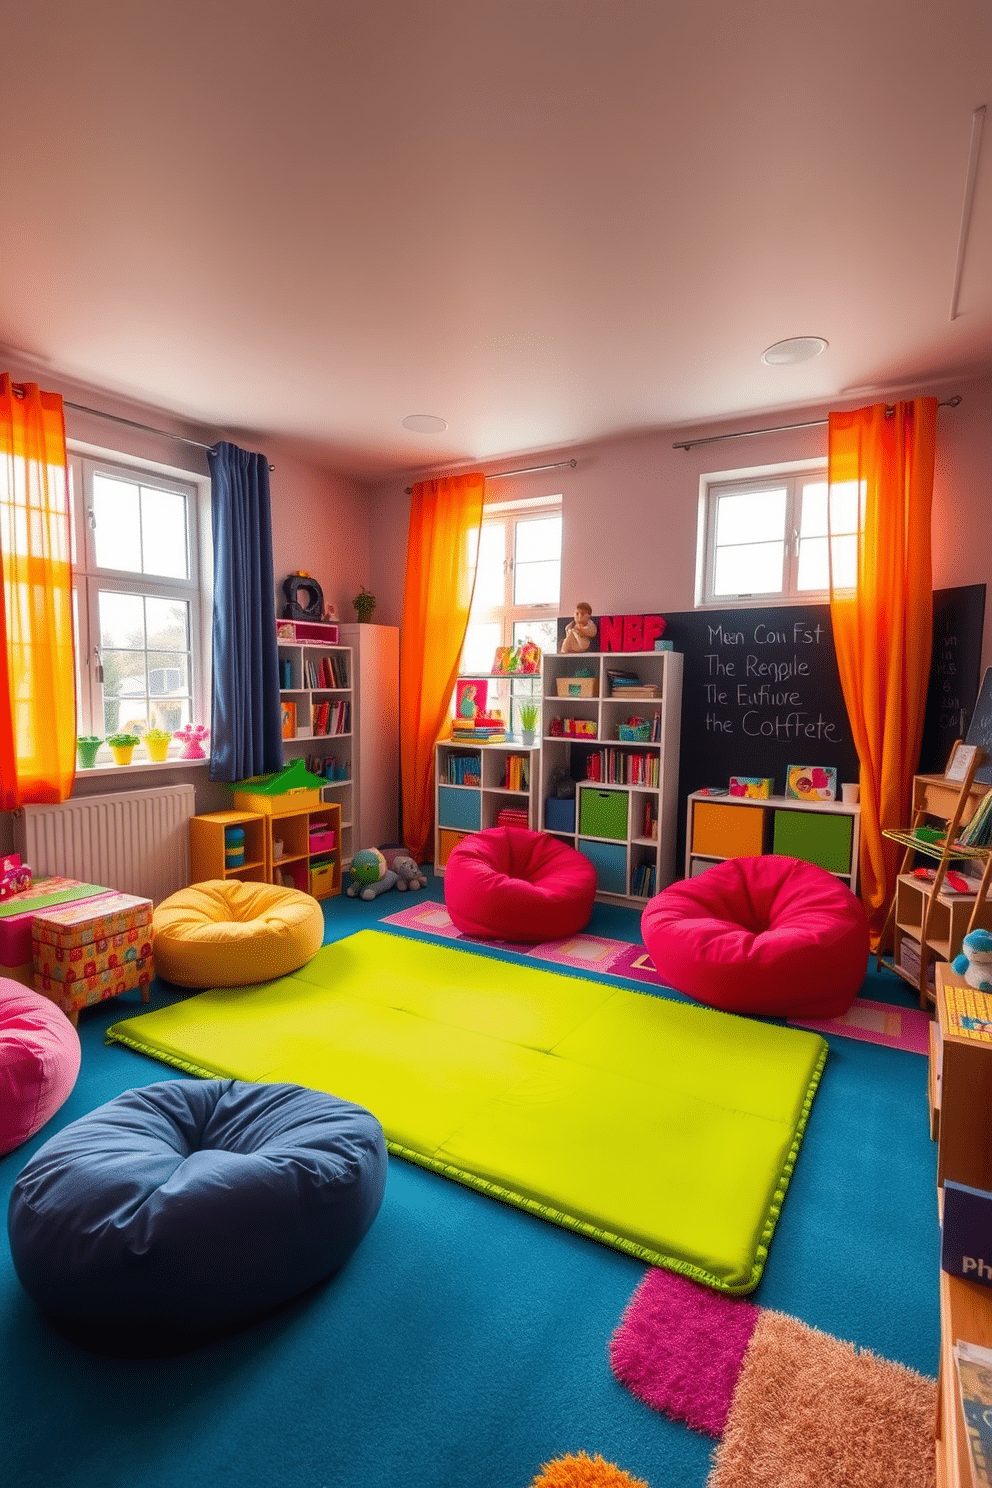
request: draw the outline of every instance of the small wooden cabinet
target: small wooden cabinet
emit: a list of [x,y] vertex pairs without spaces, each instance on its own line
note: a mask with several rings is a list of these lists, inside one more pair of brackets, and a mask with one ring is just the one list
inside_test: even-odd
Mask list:
[[[938,963],[936,970],[936,1020],[931,1026],[930,1102],[932,1131],[938,1142],[938,1206],[942,1204],[942,1186],[945,1179],[992,1191],[992,1043],[955,1034],[949,1023],[944,989],[964,983],[947,963]],[[958,1339],[992,1349],[992,1288],[940,1271],[939,1285],[941,1334],[936,1435],[936,1479],[938,1488],[970,1488],[972,1481],[969,1447],[960,1403],[953,1349]]]
[[828,869],[857,893],[860,835],[860,805],[841,801],[807,802],[779,796],[766,798],[710,796],[702,791],[688,796],[685,877],[700,873],[714,862],[742,856],[758,856],[771,853],[799,858]]
[[[189,822],[191,875],[193,883],[214,879],[237,879],[256,882],[270,882],[267,830],[265,826],[265,818],[255,813],[233,810],[192,817]],[[244,830],[244,860],[242,864],[228,868],[226,863],[225,830],[232,827]]]
[[[246,881],[280,883],[308,892],[320,900],[341,893],[341,807],[336,801],[273,815],[238,811],[217,812],[189,819],[192,882],[214,879],[241,879]],[[225,828],[238,827],[245,832],[245,861],[241,866],[226,867]]]

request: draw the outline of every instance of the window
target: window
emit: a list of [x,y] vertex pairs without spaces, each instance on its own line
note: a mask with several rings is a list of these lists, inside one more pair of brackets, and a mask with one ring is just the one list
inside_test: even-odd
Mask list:
[[833,487],[832,537],[828,537],[827,509],[828,493],[826,465],[757,472],[731,472],[702,478],[697,604],[753,604],[829,597],[831,557],[837,587],[854,587],[857,577],[859,493],[854,484]]
[[69,461],[73,522],[73,587],[77,680],[77,733],[103,737],[125,731],[142,737],[150,727],[171,732],[203,715],[203,668],[200,663],[201,611],[198,529],[198,486],[190,482],[107,461],[74,454]]
[[560,586],[562,519],[560,495],[535,501],[489,505],[485,509],[481,529],[470,533],[470,562],[478,556],[475,588],[461,664],[463,673],[489,672],[498,646],[516,647],[530,639],[544,651],[556,652]]

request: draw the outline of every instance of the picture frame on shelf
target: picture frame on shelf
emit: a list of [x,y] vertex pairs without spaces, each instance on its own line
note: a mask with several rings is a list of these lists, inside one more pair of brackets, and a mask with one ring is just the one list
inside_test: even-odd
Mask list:
[[478,716],[486,714],[488,698],[488,683],[482,679],[463,679],[456,682],[456,716],[461,719],[472,720]]
[[789,765],[787,769],[785,794],[787,798],[810,802],[823,801],[835,801],[837,794],[837,769],[833,767],[825,767],[805,765]]
[[295,737],[297,730],[297,711],[295,701],[284,699],[281,703],[282,738],[291,739]]

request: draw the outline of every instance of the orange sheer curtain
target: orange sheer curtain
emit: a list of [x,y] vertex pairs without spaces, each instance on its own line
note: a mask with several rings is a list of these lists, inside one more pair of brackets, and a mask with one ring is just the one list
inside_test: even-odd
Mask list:
[[882,835],[884,828],[906,826],[921,743],[932,645],[931,519],[937,399],[925,398],[889,406],[882,404],[829,416],[829,508],[832,512],[846,482],[857,483],[861,499],[861,517],[857,545],[857,585],[853,590],[831,587],[832,626],[842,688],[860,762],[861,836],[860,873],[862,898],[868,914],[875,949],[894,888],[900,849]]
[[63,802],[71,793],[75,775],[75,696],[67,462],[62,399],[31,384],[16,384],[5,374],[0,375],[0,559],[4,589],[0,606],[0,810],[11,810],[25,804]]
[[465,639],[476,569],[469,562],[468,532],[481,524],[485,482],[481,472],[466,475],[419,482],[413,486],[409,530],[401,648],[400,689],[401,761],[403,841],[417,862],[428,861],[433,851],[434,805],[433,778],[433,748],[443,730]]

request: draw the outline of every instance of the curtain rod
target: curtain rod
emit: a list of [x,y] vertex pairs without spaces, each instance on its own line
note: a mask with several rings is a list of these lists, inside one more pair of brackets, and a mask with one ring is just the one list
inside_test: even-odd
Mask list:
[[[82,413],[91,415],[118,423],[139,430],[162,436],[212,453],[217,445],[209,445],[171,431],[164,430],[130,419],[63,399],[63,406]],[[14,383],[14,392],[16,397],[23,397],[23,393]],[[270,472],[276,468],[270,462],[268,466]]]
[[[755,435],[824,426],[828,424],[828,418],[813,421],[747,430],[673,443],[672,448],[688,450],[695,446]],[[944,406],[955,407],[962,403],[961,395],[954,395],[948,399],[938,403],[938,407]],[[887,415],[891,415],[894,410],[890,406],[887,411]]]
[[[485,477],[488,480],[564,468],[575,468],[577,462],[574,458],[566,461],[520,469],[497,472]],[[406,495],[412,494],[413,486],[404,487]]]

